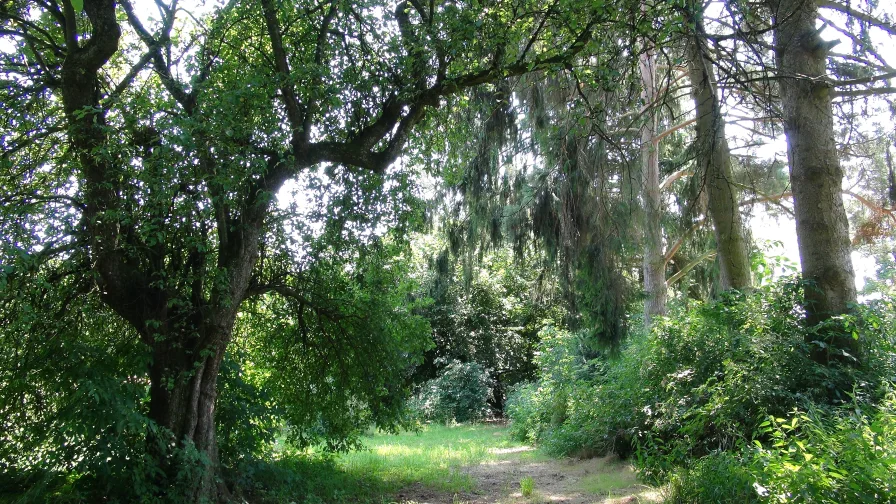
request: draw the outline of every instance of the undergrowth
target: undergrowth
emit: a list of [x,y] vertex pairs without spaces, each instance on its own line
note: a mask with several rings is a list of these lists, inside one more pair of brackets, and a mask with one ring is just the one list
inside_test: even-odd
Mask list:
[[[668,502],[894,502],[892,469],[896,459],[892,385],[896,379],[896,327],[892,300],[883,300],[856,308],[855,314],[833,318],[824,327],[804,328],[800,283],[783,282],[748,293],[732,293],[713,303],[687,302],[656,323],[651,331],[634,334],[614,355],[589,349],[578,335],[554,328],[544,329],[538,361],[539,381],[516,387],[505,407],[512,422],[511,433],[519,439],[534,442],[550,453],[569,455],[598,455],[613,452],[634,458],[642,478],[653,483],[668,483]],[[836,364],[824,366],[809,358],[812,349],[823,344],[811,336],[830,330],[843,331],[860,340],[864,353],[854,356],[837,354]]]

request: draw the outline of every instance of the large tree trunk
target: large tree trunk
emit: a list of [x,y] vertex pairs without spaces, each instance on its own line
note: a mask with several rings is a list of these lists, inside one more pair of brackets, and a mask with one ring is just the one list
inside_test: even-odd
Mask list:
[[[825,82],[826,60],[830,45],[821,38],[816,27],[818,6],[814,0],[780,0],[771,2],[775,21],[776,59],[788,152],[798,242],[803,277],[807,284],[805,291],[808,324],[814,325],[836,315],[848,312],[851,304],[857,301],[847,219],[841,195],[843,174],[835,144],[830,86]],[[817,348],[813,358],[825,363],[839,356],[833,349],[844,350],[857,357],[860,343],[841,331],[832,329],[822,336],[829,348]]]
[[[188,351],[182,344],[183,338],[162,339],[153,347],[153,359],[150,370],[150,401],[149,416],[156,424],[165,429],[158,438],[151,439],[151,444],[160,465],[162,490],[167,493],[184,492],[183,498],[195,502],[227,500],[228,492],[219,477],[219,464],[215,430],[215,410],[218,372],[225,353],[228,334],[216,335],[217,343],[198,351]],[[181,450],[194,450],[204,458],[198,465]],[[177,481],[177,475],[185,470],[192,472],[197,476],[190,481]],[[177,488],[185,483],[187,488]]]
[[643,265],[644,287],[646,295],[644,310],[645,325],[649,327],[654,317],[666,314],[667,288],[665,274],[665,263],[661,220],[662,216],[662,205],[660,187],[658,145],[656,138],[658,121],[656,112],[657,90],[657,69],[653,47],[646,49],[640,58],[639,66],[643,88],[643,98],[648,109],[644,123],[641,128],[641,164],[640,191],[644,232],[643,239]]
[[696,150],[697,176],[702,176],[708,199],[709,212],[714,225],[720,271],[720,282],[723,290],[749,288],[752,284],[747,233],[739,209],[739,193],[732,182],[731,156],[725,133],[725,126],[715,89],[712,68],[704,56],[699,36],[702,31],[701,13],[697,13],[695,20],[696,33],[690,39],[688,45],[688,66],[696,112]]
[[[128,242],[137,233],[119,217],[124,213],[119,161],[116,157],[103,155],[108,145],[119,141],[106,125],[105,112],[101,105],[98,73],[118,48],[120,33],[113,0],[86,0],[83,6],[93,29],[89,41],[81,45],[72,31],[67,38],[68,53],[62,68],[62,93],[71,144],[83,176],[85,216],[91,262],[97,273],[97,286],[104,302],[134,327],[144,343],[151,347],[149,416],[161,429],[149,432],[149,454],[160,471],[152,476],[164,496],[186,502],[213,502],[226,500],[229,496],[221,480],[215,432],[215,410],[218,372],[231,336],[238,307],[245,296],[261,238],[262,223],[270,200],[266,186],[250,192],[245,206],[237,218],[221,221],[217,267],[227,272],[227,281],[216,284],[207,298],[201,276],[193,277],[191,307],[168,302],[175,298],[184,299],[184,295],[159,286],[158,278],[164,277],[164,248],[154,248],[143,261],[136,254],[149,248]],[[192,252],[190,262],[196,261],[195,267],[202,268],[207,255]],[[185,455],[191,452],[202,456],[203,464]],[[67,9],[66,16],[74,18],[78,13]]]

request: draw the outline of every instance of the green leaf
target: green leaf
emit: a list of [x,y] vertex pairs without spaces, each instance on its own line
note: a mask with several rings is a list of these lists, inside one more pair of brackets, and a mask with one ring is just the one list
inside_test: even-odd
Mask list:
[[72,6],[76,13],[82,11],[84,6],[84,0],[70,0],[70,2]]

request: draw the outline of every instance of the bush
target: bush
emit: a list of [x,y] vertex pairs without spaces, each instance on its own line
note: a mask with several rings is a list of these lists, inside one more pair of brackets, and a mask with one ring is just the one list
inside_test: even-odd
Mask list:
[[493,383],[486,370],[476,363],[462,363],[455,360],[445,368],[440,376],[424,383],[410,405],[423,420],[441,422],[469,422],[483,420],[492,415],[488,402],[491,397]]
[[664,500],[666,504],[712,503],[717,504],[745,504],[758,502],[760,496],[754,483],[755,479],[739,456],[722,450],[703,457],[688,465],[675,471],[670,478]]
[[643,416],[640,410],[642,389],[639,376],[645,341],[643,335],[635,335],[624,343],[617,358],[610,360],[603,358],[587,358],[596,352],[588,346],[583,335],[548,326],[541,331],[542,338],[536,360],[539,367],[540,381],[519,386],[509,395],[505,411],[511,422],[511,435],[523,441],[541,444],[546,451],[556,454],[585,456],[602,454],[614,451],[627,454],[631,447],[631,439]]
[[643,404],[646,414],[639,439],[641,448],[652,456],[666,458],[665,467],[658,462],[649,469],[658,471],[658,477],[667,468],[686,464],[689,459],[701,457],[714,451],[735,449],[744,444],[761,421],[770,414],[782,415],[804,401],[828,395],[824,375],[827,371],[809,359],[802,328],[798,284],[785,284],[774,290],[748,295],[733,293],[715,303],[699,304],[656,323],[648,344],[650,349],[642,372],[643,386],[651,392]]
[[761,492],[772,502],[840,503],[855,502],[896,503],[896,423],[896,394],[891,393],[877,406],[856,402],[828,411],[814,406],[804,412],[796,412],[786,418],[770,418],[761,424],[759,432],[766,442],[754,441],[752,468],[757,478],[762,481]]
[[[516,388],[507,407],[514,436],[539,443],[550,452],[569,455],[597,455],[615,451],[623,457],[635,452],[642,477],[658,482],[671,481],[671,502],[723,502],[726,494],[735,502],[757,499],[762,488],[776,501],[833,502],[887,502],[894,486],[885,467],[893,464],[892,398],[878,406],[887,384],[896,381],[896,312],[892,301],[884,299],[856,309],[855,314],[836,317],[824,323],[862,340],[861,368],[840,363],[824,367],[810,359],[811,336],[830,327],[804,327],[801,284],[789,280],[748,293],[732,293],[713,303],[693,302],[655,323],[652,332],[635,333],[619,348],[617,357],[602,356],[589,360],[579,337],[566,331],[546,330],[538,358],[539,381]],[[768,419],[794,418],[794,410],[806,411],[812,422],[796,420],[804,426],[791,430],[790,425]],[[754,438],[762,448],[750,448]],[[805,452],[811,460],[798,460]]]
[[535,357],[539,370],[540,380],[535,383],[523,383],[512,388],[505,403],[505,414],[511,421],[511,435],[519,440],[534,443],[540,442],[556,427],[565,422],[568,412],[570,391],[574,389],[584,377],[579,373],[582,362],[575,349],[576,345],[574,334],[548,325],[539,332],[540,341]]
[[541,409],[538,401],[539,389],[539,384],[535,382],[524,382],[511,387],[507,395],[504,412],[506,418],[511,420],[509,427],[509,435],[514,439],[525,442],[534,443],[540,439],[543,427],[549,423],[540,416]]

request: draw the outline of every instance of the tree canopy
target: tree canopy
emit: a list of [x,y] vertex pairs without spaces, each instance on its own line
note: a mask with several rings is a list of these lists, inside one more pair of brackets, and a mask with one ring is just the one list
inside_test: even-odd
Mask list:
[[[887,10],[820,1],[745,2],[520,0],[426,2],[234,0],[208,5],[170,0],[10,0],[0,5],[0,69],[2,113],[0,172],[0,427],[0,465],[27,487],[69,473],[91,474],[103,494],[129,501],[129,492],[177,501],[228,500],[229,492],[221,470],[239,453],[239,421],[267,433],[284,425],[292,442],[344,449],[370,424],[393,430],[407,423],[404,400],[414,381],[433,371],[436,358],[475,362],[495,372],[530,374],[540,316],[560,318],[599,344],[618,347],[635,321],[633,305],[643,305],[646,325],[664,313],[669,293],[679,284],[683,299],[751,287],[749,241],[742,206],[793,198],[806,290],[809,325],[847,313],[856,300],[843,189],[844,165],[863,156],[880,158],[858,194],[868,216],[860,229],[873,243],[892,228],[893,197],[867,191],[895,191],[888,130],[855,130],[857,110],[884,107],[896,72],[880,52],[880,40],[896,36]],[[414,232],[442,232],[444,248],[432,262],[435,270],[461,280],[430,291],[412,258]],[[815,336],[816,360],[858,361],[862,346],[838,331]],[[788,139],[789,187],[781,164],[730,153],[782,134]],[[516,298],[525,313],[508,313],[507,289],[528,289],[548,277],[566,296],[539,308],[537,298]],[[472,274],[471,263],[487,256],[505,273],[504,286]],[[816,26],[827,17],[851,47],[839,54]],[[725,123],[739,114],[747,138],[733,138]],[[525,265],[538,265],[544,272],[515,272],[509,250]],[[249,398],[259,409],[238,410],[238,397]],[[140,488],[117,488],[122,480],[140,480]]]

